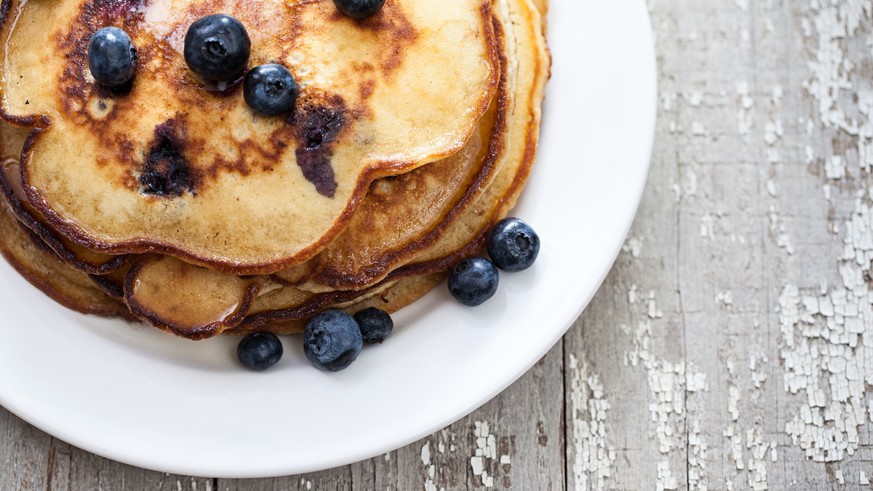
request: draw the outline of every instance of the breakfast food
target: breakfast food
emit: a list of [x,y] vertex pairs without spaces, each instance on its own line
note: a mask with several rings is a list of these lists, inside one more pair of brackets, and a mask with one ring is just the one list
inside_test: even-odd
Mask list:
[[539,237],[530,225],[517,218],[507,218],[497,223],[488,234],[486,241],[486,249],[490,258],[499,269],[511,272],[522,271],[532,266],[538,256],[540,248],[540,241]]
[[[0,85],[0,147],[4,212],[0,216],[0,251],[31,282],[67,307],[89,313],[133,317],[180,336],[200,340],[225,332],[300,333],[309,322],[344,334],[355,318],[335,315],[372,308],[393,313],[444,281],[453,266],[483,250],[488,232],[512,209],[530,172],[537,146],[542,95],[550,67],[540,11],[531,0],[461,0],[313,1],[293,4],[227,1],[216,4],[189,0],[5,0],[3,4],[4,76]],[[345,365],[358,343],[342,334],[343,346],[309,346],[314,363],[328,369]],[[384,318],[369,339],[384,340]],[[512,250],[503,255],[511,261],[530,261]],[[55,19],[53,31],[33,18]]]

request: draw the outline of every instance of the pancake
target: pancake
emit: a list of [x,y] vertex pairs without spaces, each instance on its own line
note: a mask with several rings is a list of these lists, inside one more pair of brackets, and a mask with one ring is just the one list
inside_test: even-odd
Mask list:
[[[468,140],[497,89],[496,50],[490,15],[491,0],[469,1],[388,0],[379,15],[358,22],[338,14],[331,0],[280,2],[165,0],[30,0],[9,14],[1,107],[6,120],[43,127],[22,159],[22,180],[29,202],[60,234],[95,252],[114,254],[161,252],[233,274],[267,274],[308,260],[341,233],[374,178],[403,173],[458,152]],[[183,35],[193,21],[214,11],[233,15],[246,25],[252,40],[251,66],[275,60],[287,65],[303,88],[293,116],[285,118],[256,117],[236,87],[222,93],[208,92],[190,73],[181,55]],[[87,70],[86,49],[92,33],[106,25],[122,26],[132,37],[139,56],[137,76],[129,92],[121,94],[96,86]],[[69,165],[69,155],[76,155],[76,165]]]
[[20,222],[24,224],[58,254],[60,258],[74,268],[90,274],[105,274],[120,268],[128,259],[124,256],[112,256],[94,252],[70,241],[53,230],[33,209],[28,202],[20,183],[20,174],[19,161],[21,153],[29,134],[34,130],[30,128],[18,128],[5,124],[0,136],[2,147],[10,152],[3,159],[0,171],[0,190],[5,196],[7,204]]
[[544,32],[546,31],[547,23],[548,10],[549,4],[548,0],[532,0],[533,5],[537,9],[540,14],[541,18],[541,24]]
[[[461,151],[447,158],[399,176],[377,180],[343,234],[316,257],[289,271],[310,282],[323,278],[334,278],[341,288],[303,289],[313,293],[325,293],[340,290],[364,290],[375,285],[393,269],[392,264],[411,258],[427,244],[429,232],[451,221],[447,215],[456,214],[474,201],[483,182],[492,176],[497,152],[490,143],[503,141],[496,108],[487,112],[473,136]],[[124,280],[124,299],[136,316],[146,322],[179,335],[200,338],[217,334],[240,323],[262,286],[271,281],[268,276],[246,277],[221,273],[170,257],[156,255],[137,262]],[[276,275],[277,288],[284,288],[284,295],[271,297],[277,309],[294,309],[311,297],[280,275]],[[356,298],[363,294],[356,291],[338,295],[343,299]],[[325,300],[332,297],[322,296],[320,305],[328,305]]]
[[514,207],[530,174],[537,150],[545,85],[550,73],[550,58],[546,47],[540,14],[530,0],[498,0],[496,10],[500,13],[508,42],[513,47],[508,78],[515,95],[509,110],[509,144],[495,179],[471,208],[444,233],[436,244],[424,252],[412,262],[393,271],[387,278],[396,279],[448,270],[461,260],[479,253],[484,245],[487,232]]
[[107,296],[91,282],[87,275],[65,264],[48,248],[41,249],[37,246],[38,240],[28,236],[29,231],[21,226],[5,204],[0,207],[0,253],[15,270],[35,287],[60,304],[77,312],[102,316],[131,318],[124,304]]
[[[335,308],[339,308],[351,314],[369,307],[378,308],[389,313],[393,313],[411,304],[445,281],[446,274],[440,273],[431,275],[403,278],[384,290],[362,299],[352,301],[331,306]],[[292,315],[290,310],[275,310],[251,314],[237,327],[226,332],[230,334],[243,334],[256,331],[269,331],[278,334],[298,334],[303,332],[310,314],[302,318]]]
[[[507,87],[508,144],[497,164],[497,175],[472,206],[447,228],[438,241],[424,251],[411,263],[393,270],[384,282],[398,282],[392,288],[396,297],[402,297],[410,303],[427,292],[423,285],[436,286],[424,278],[437,278],[462,259],[481,253],[487,232],[498,221],[505,217],[516,203],[530,174],[538,144],[544,88],[549,76],[550,60],[546,47],[539,10],[528,0],[499,0],[496,5],[498,32],[505,31],[508,66],[503,80]],[[283,291],[274,291],[268,308],[262,299],[256,299],[249,314],[242,324],[243,330],[269,325],[278,320],[292,330],[301,326],[302,320],[316,313],[294,308],[283,309],[277,299],[283,295]],[[288,297],[296,301],[300,292],[295,292]]]
[[[266,281],[264,277],[241,277],[224,274],[202,267],[178,267],[179,260],[168,256],[148,256],[135,263],[127,277],[124,286],[125,301],[133,315],[160,329],[191,339],[202,339],[213,336],[240,323],[250,308],[251,303]],[[177,284],[198,285],[199,289],[178,289]]]
[[[518,5],[502,2],[496,31],[501,32],[507,25],[507,52],[513,53],[513,62],[508,64],[501,85],[509,88],[502,104],[506,105],[509,132],[505,139],[509,146],[497,161],[499,171],[493,180],[469,209],[462,208],[457,220],[445,221],[439,229],[444,234],[432,242],[433,247],[423,249],[413,263],[394,270],[381,269],[393,280],[447,271],[461,259],[477,254],[481,250],[487,231],[513,207],[529,174],[537,146],[540,118],[540,107],[549,66],[538,12],[530,3],[522,2]],[[234,313],[209,329],[181,322],[184,332],[196,332],[201,335],[234,327],[241,317],[249,317],[248,326],[266,324],[278,318],[286,322],[311,316],[318,311],[311,308],[324,308],[348,298],[356,298],[361,292],[349,288],[316,290],[324,295],[309,295],[297,288],[288,286],[260,297],[241,288],[234,290],[238,294],[221,297],[224,302],[206,311]],[[366,231],[375,229],[379,237],[391,237],[392,233],[403,236],[404,221],[391,219],[392,207],[379,207],[380,197],[376,194],[364,201],[372,200],[374,206],[362,205],[354,223],[340,239],[342,245],[326,251],[368,251],[368,247],[379,248],[366,241]],[[169,297],[175,291],[198,292],[203,303],[209,306],[215,296],[210,285],[184,284],[178,283],[166,291]],[[238,280],[233,277],[221,279],[214,275],[190,275],[191,278],[212,278],[211,286],[225,282],[235,285]],[[192,268],[181,261],[166,262],[179,269]],[[154,305],[173,303],[155,296],[150,302]],[[332,258],[326,255],[326,261],[319,264],[320,257],[316,256],[311,272]],[[405,200],[395,201],[402,219]],[[249,313],[238,312],[233,308],[252,305]],[[151,323],[167,323],[165,318],[146,318]],[[290,282],[284,272],[274,276],[281,281]],[[128,293],[127,302],[131,304],[139,302]],[[166,275],[152,275],[151,281],[158,281]],[[184,278],[189,276],[177,272],[173,277]],[[416,194],[415,186],[409,186],[410,194]],[[358,236],[350,233],[359,229],[363,231]],[[351,236],[346,243],[341,241],[347,234]],[[380,262],[371,260],[374,270]],[[297,270],[304,270],[311,265],[307,263]],[[416,172],[427,173],[429,166]],[[410,174],[396,179],[410,179]]]
[[[84,289],[100,292],[105,302],[124,294],[132,312],[140,319],[176,335],[200,340],[220,333],[265,330],[280,333],[300,332],[310,316],[328,307],[361,308],[373,306],[393,311],[416,300],[441,281],[457,260],[480,253],[486,231],[512,208],[529,174],[537,144],[543,87],[548,76],[549,60],[540,26],[542,21],[530,0],[501,0],[495,5],[494,38],[501,40],[501,50],[511,55],[500,58],[500,91],[460,152],[402,175],[375,180],[342,234],[320,253],[302,265],[282,270],[270,277],[227,274],[220,268],[202,268],[163,254],[127,258],[107,274],[93,275]],[[345,262],[348,273],[343,273],[342,254],[331,255],[339,250],[358,262]],[[345,282],[330,284],[331,269]],[[98,257],[116,258],[82,248]],[[415,222],[416,210],[420,210],[423,219]],[[57,237],[65,237],[46,226]]]
[[506,124],[504,107],[506,90],[499,89],[497,97],[482,119],[476,133],[464,148],[454,156],[399,176],[379,179],[372,184],[370,190],[343,233],[319,254],[301,265],[280,271],[273,275],[278,281],[311,292],[364,289],[381,281],[395,268],[408,262],[436,241],[442,232],[471,206],[495,176],[498,159],[503,150]]
[[[4,197],[0,197],[0,252],[13,268],[34,286],[59,303],[73,310],[83,313],[114,317],[131,317],[123,303],[110,298],[92,283],[87,275],[66,264],[32,232],[17,220]],[[5,124],[0,124],[0,159],[4,162],[16,159],[19,154],[28,130],[11,127]]]

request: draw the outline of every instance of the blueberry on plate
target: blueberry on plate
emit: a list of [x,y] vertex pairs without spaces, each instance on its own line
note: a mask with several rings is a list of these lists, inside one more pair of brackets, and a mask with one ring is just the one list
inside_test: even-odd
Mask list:
[[454,267],[448,279],[448,287],[450,292],[458,301],[467,306],[474,307],[482,304],[489,299],[496,293],[499,282],[499,271],[492,262],[486,259],[477,257],[463,260]]
[[88,51],[89,68],[94,78],[99,84],[113,88],[121,87],[133,80],[136,70],[136,50],[129,35],[123,30],[113,27],[106,27],[97,31],[90,40]]
[[237,348],[237,355],[240,362],[247,368],[258,371],[263,371],[277,363],[282,358],[283,352],[283,347],[280,340],[275,334],[263,332],[255,332],[244,337],[240,342]]
[[359,311],[354,314],[354,319],[358,324],[365,344],[383,343],[389,337],[393,330],[393,322],[389,314],[382,310],[372,307]]
[[187,31],[184,43],[184,57],[189,67],[193,72],[207,81],[216,82],[222,82],[233,81],[241,75],[249,60],[251,45],[250,39],[244,25],[238,20],[225,14],[215,14],[200,19],[192,24]]
[[507,218],[497,223],[488,234],[486,245],[487,251],[494,264],[500,269],[511,272],[521,271],[527,269],[535,262],[540,250],[540,239],[534,230],[525,222],[516,218]]
[[334,3],[337,9],[345,15],[357,19],[363,19],[371,16],[378,12],[383,7],[385,0],[334,0]]
[[298,95],[299,88],[290,72],[284,66],[277,64],[266,64],[253,68],[245,77],[243,93],[246,103],[257,112],[269,116],[274,116],[290,112],[293,108]]
[[347,368],[358,356],[362,350],[363,340],[359,326],[352,316],[342,311],[331,309],[318,314],[308,322],[304,332],[304,351],[306,356],[315,367],[322,370],[334,372]]

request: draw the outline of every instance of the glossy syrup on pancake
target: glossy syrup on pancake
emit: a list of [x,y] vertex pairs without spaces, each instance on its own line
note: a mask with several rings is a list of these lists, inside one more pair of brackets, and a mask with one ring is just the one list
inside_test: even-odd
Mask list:
[[26,147],[29,137],[36,129],[25,127],[16,127],[4,124],[0,136],[0,145],[7,154],[3,158],[0,174],[0,191],[4,194],[7,203],[19,222],[36,234],[44,244],[53,249],[61,259],[74,268],[90,274],[104,274],[117,270],[127,262],[127,256],[114,256],[97,253],[74,243],[51,228],[45,220],[41,218],[29,203],[21,185],[19,161],[22,149]]
[[[202,339],[214,336],[241,323],[256,296],[265,282],[265,278],[240,277],[223,274],[201,267],[176,268],[177,259],[167,256],[148,256],[135,263],[127,277],[124,286],[125,300],[133,315],[158,328],[189,339]],[[179,289],[175,286],[180,283],[198,285],[200,289],[192,290]],[[145,271],[141,270],[146,265],[150,266]]]
[[[502,82],[507,89],[503,103],[507,112],[509,134],[497,141],[508,145],[497,160],[497,176],[468,208],[462,208],[456,221],[447,221],[442,229],[444,233],[429,247],[422,249],[410,264],[392,270],[388,276],[394,280],[407,277],[425,275],[450,269],[459,259],[479,253],[488,229],[506,214],[514,204],[529,174],[537,144],[543,88],[548,75],[548,61],[536,10],[522,6],[511,8],[504,2],[498,22],[498,31],[508,29],[506,51],[514,54],[513,63],[507,62],[506,75]],[[275,321],[290,322],[313,314],[318,311],[312,309],[332,305],[346,298],[354,298],[362,292],[327,289],[318,290],[324,294],[311,295],[289,286],[256,298],[243,324],[252,325],[265,325]],[[344,235],[339,238],[337,250],[342,251],[343,237],[347,234],[351,235],[348,243],[356,243],[355,247],[348,247],[350,253],[367,248],[366,234],[356,235],[350,233],[359,227],[363,230],[376,229],[367,214],[372,209],[364,204]],[[329,261],[330,246],[323,254],[313,259],[315,272],[320,265],[318,260]],[[382,202],[377,193],[365,199],[365,203],[371,200],[376,210]],[[185,290],[198,291],[197,285],[189,284],[184,286]],[[406,175],[396,179],[407,179],[414,183],[413,175]],[[429,173],[433,164],[416,172]],[[391,207],[381,210],[390,218]],[[177,267],[190,267],[178,261]],[[310,265],[306,262],[300,270]]]
[[[350,291],[323,290],[330,295],[319,295],[288,285],[275,285],[283,291],[262,292],[261,287],[270,281],[268,276],[244,277],[212,271],[166,256],[155,256],[138,262],[124,278],[124,299],[138,318],[171,332],[188,337],[207,337],[236,326],[254,305],[255,314],[263,309],[288,311],[293,310],[298,315],[312,314],[321,307],[375,293],[370,289],[378,280]],[[303,273],[308,268],[315,272],[332,258],[327,251],[343,253],[352,241],[355,245],[351,253],[378,255],[406,237],[416,237],[417,230],[431,222],[437,224],[442,215],[437,207],[457,195],[462,195],[470,175],[476,175],[485,159],[480,149],[488,141],[477,134],[461,151],[448,158],[395,178],[384,178],[376,181],[345,233],[323,252],[298,268]],[[423,220],[418,229],[406,217]],[[99,279],[100,284],[113,288],[114,283]],[[430,221],[424,212],[436,208]],[[349,266],[349,275],[362,274]],[[391,223],[379,223],[385,214]],[[375,218],[372,211],[382,212]],[[486,121],[485,126],[494,126]]]
[[[539,11],[527,0],[500,0],[495,8],[496,19],[507,40],[507,67],[505,79],[507,90],[508,133],[506,137],[507,147],[498,160],[497,175],[472,206],[447,228],[442,236],[431,246],[422,251],[411,263],[393,270],[383,282],[397,282],[391,289],[395,295],[418,298],[430,289],[419,289],[431,279],[451,268],[461,259],[478,254],[482,249],[487,231],[514,206],[530,174],[538,143],[542,101],[550,64]],[[313,313],[296,308],[281,309],[283,290],[278,290],[263,299],[257,299],[240,329],[254,329],[276,323],[292,333],[303,326],[301,319]]]
[[4,203],[0,205],[0,252],[13,268],[30,283],[58,303],[78,312],[110,317],[131,317],[124,304],[107,296],[91,282],[87,275],[71,267],[58,259],[51,249],[38,247],[40,238],[29,236],[29,230],[20,226],[15,217]]
[[[504,152],[507,125],[506,111],[510,99],[505,81],[501,80],[494,102],[480,120],[474,135],[460,151],[449,157],[402,175],[378,179],[371,184],[370,189],[344,232],[316,256],[299,266],[278,272],[272,276],[280,283],[314,293],[342,290],[363,290],[376,284],[394,269],[413,259],[438,239],[442,232],[450,227],[489,185],[496,172],[498,160]],[[173,287],[186,292],[207,291],[205,287],[194,282],[177,282]],[[502,80],[507,64],[499,24],[495,29],[501,49],[500,68]],[[147,263],[137,270],[137,274],[156,280],[160,277],[147,273],[151,265]],[[195,267],[176,260],[174,266],[181,269]],[[195,279],[198,275],[185,275],[180,272],[173,277]],[[154,305],[161,302],[160,297],[153,297],[147,302]],[[128,303],[145,302],[141,299],[128,298]],[[141,277],[136,281],[148,281]]]
[[[396,282],[391,282],[391,286],[377,293],[332,306],[352,314],[357,311],[372,307],[393,313],[411,304],[445,281],[446,274],[436,274],[404,278]],[[300,317],[289,315],[289,311],[273,310],[256,311],[253,307],[253,313],[246,318],[240,325],[226,332],[233,334],[243,334],[249,332],[266,330],[280,334],[298,334],[303,332],[307,321],[306,316]]]
[[[95,251],[109,254],[164,252],[223,271],[241,274],[268,273],[302,262],[318,252],[344,229],[373,178],[402,173],[452,154],[465,144],[492,97],[497,83],[494,37],[490,21],[490,1],[388,1],[381,13],[363,22],[345,18],[326,0],[298,3],[270,2],[167,0],[82,0],[67,2],[29,1],[6,19],[11,32],[6,43],[2,108],[6,119],[29,120],[45,128],[23,159],[22,173],[29,201],[54,228],[73,241]],[[221,93],[209,92],[190,74],[180,55],[183,32],[192,21],[217,10],[235,16],[247,26],[253,45],[251,64],[275,61],[288,65],[302,86],[297,110],[288,118],[255,117],[235,87]],[[93,84],[84,62],[85,45],[96,28],[114,24],[129,33],[138,49],[138,72],[132,86],[119,93]],[[50,24],[29,22],[34,18],[55,20]],[[76,166],[67,165],[69,155],[76,155]]]
[[[19,222],[8,199],[8,195],[4,193],[0,198],[0,252],[19,274],[48,296],[68,308],[85,313],[114,317],[131,317],[123,303],[109,298],[92,283],[87,275],[66,264],[31,230]],[[0,122],[0,161],[6,166],[17,161],[29,129],[12,127]]]
[[447,227],[471,205],[490,182],[496,170],[496,162],[502,150],[505,122],[501,105],[504,98],[500,89],[492,106],[482,119],[473,137],[461,151],[448,158],[399,176],[383,178],[373,182],[368,193],[344,232],[316,256],[301,265],[275,273],[274,277],[280,281],[308,291],[354,290],[366,288],[380,281],[393,269],[411,260],[438,238],[442,230]]
[[[139,264],[146,265],[158,264],[153,270],[143,266],[135,275],[113,273],[99,278],[111,294],[119,295],[118,280],[124,278],[144,278],[143,271],[158,275],[150,283],[138,298],[151,298],[169,317],[182,312],[182,319],[204,318],[194,324],[208,324],[210,312],[226,320],[212,330],[183,329],[175,334],[194,338],[207,337],[222,331],[237,332],[256,329],[284,333],[299,332],[309,316],[326,307],[362,308],[366,306],[380,306],[392,311],[418,298],[439,282],[440,275],[407,276],[446,267],[447,262],[461,254],[477,252],[484,227],[506,213],[515,201],[528,174],[535,149],[539,118],[538,105],[542,95],[542,87],[548,71],[548,58],[541,41],[533,38],[517,43],[515,50],[519,52],[521,71],[530,70],[530,77],[513,77],[515,96],[510,118],[522,120],[510,126],[517,141],[499,161],[499,172],[484,194],[433,246],[425,248],[408,267],[402,267],[386,281],[360,291],[334,291],[317,294],[265,282],[255,295],[254,290],[227,295],[234,287],[220,288],[208,295],[218,300],[201,310],[194,307],[202,298],[192,298],[193,302],[168,302],[161,290],[147,290],[177,273],[177,260],[158,256]],[[523,28],[525,24],[538,22],[538,18],[525,12],[534,10],[526,0],[518,0],[523,5],[514,5],[514,1],[501,3],[501,23],[518,37],[537,30]],[[214,282],[213,271],[200,271],[207,283],[220,284],[225,280],[243,285],[255,278],[220,277]],[[160,134],[155,131],[155,141],[165,134],[167,140],[176,139],[172,132]],[[536,110],[526,111],[526,104],[537,103]],[[389,187],[382,187],[382,198],[389,194]],[[169,285],[163,285],[164,292],[173,290]],[[172,158],[163,153],[158,160]],[[377,190],[378,183],[373,183],[371,190]],[[151,324],[156,322],[144,316]],[[539,60],[531,64],[531,58]]]

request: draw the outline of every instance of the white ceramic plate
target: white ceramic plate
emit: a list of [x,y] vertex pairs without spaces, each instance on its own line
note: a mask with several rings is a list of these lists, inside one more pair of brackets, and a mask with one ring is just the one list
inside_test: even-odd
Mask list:
[[307,364],[298,338],[287,339],[285,359],[267,373],[249,373],[234,363],[234,338],[197,343],[178,340],[150,329],[73,314],[52,303],[4,264],[0,267],[0,304],[5,316],[0,331],[0,404],[45,431],[86,450],[133,465],[180,474],[219,477],[265,477],[320,470],[368,458],[412,442],[454,422],[489,400],[527,371],[561,337],[591,299],[613,263],[635,214],[648,169],[656,109],[656,76],[652,35],[643,0],[553,0],[549,31],[554,64],[545,113],[541,150],[530,182],[516,213],[537,228],[544,244],[537,265],[524,273],[503,275],[499,294],[482,308],[470,309],[457,305],[442,288],[395,316],[396,333],[385,345],[367,348],[351,368],[339,374],[320,373]]

